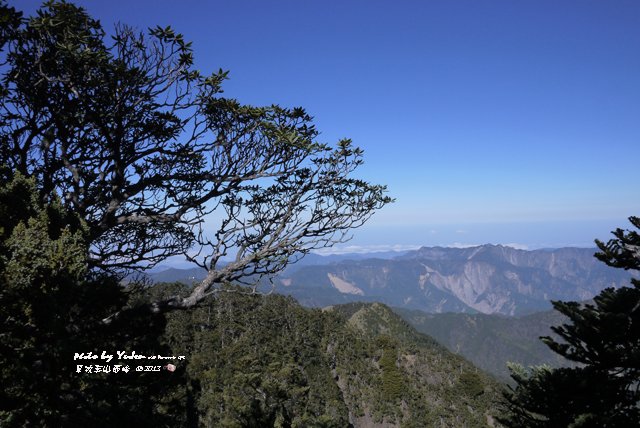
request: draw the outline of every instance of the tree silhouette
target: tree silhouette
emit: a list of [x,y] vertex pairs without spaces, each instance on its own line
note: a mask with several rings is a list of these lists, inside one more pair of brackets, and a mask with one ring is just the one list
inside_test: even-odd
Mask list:
[[[640,281],[636,278],[631,278],[632,287],[608,288],[595,297],[593,303],[583,304],[575,302],[553,302],[554,308],[567,316],[570,322],[551,329],[561,338],[560,342],[549,336],[541,338],[553,351],[572,361],[579,363],[577,367],[553,369],[546,367],[533,368],[528,374],[522,367],[512,366],[512,375],[517,387],[506,394],[507,414],[503,422],[508,426],[527,427],[569,426],[576,427],[622,427],[640,425]],[[613,233],[616,238],[605,243],[595,240],[600,250],[596,257],[611,266],[628,270],[637,270],[640,266],[640,236],[637,231],[617,229]],[[640,228],[640,218],[630,217],[630,221],[636,228]]]
[[[150,355],[171,354],[160,339],[165,327],[164,311],[191,308],[229,283],[252,285],[251,292],[262,277],[279,271],[311,250],[344,241],[378,209],[391,201],[383,187],[351,177],[362,161],[362,151],[345,139],[333,147],[315,141],[318,135],[311,118],[302,108],[253,107],[222,96],[221,84],[228,76],[223,70],[206,77],[194,69],[191,46],[169,28],[152,28],[145,34],[121,24],[110,35],[80,7],[61,1],[46,2],[30,19],[0,0],[0,366],[0,425],[5,426],[177,426],[185,424],[183,394],[184,366],[159,373],[98,373],[76,374],[75,353],[125,350]],[[178,254],[209,271],[205,280],[185,293],[164,294],[151,301],[133,287],[123,287],[121,280]]]
[[193,306],[228,282],[255,285],[261,277],[278,272],[310,251],[350,239],[349,231],[363,224],[378,209],[391,201],[384,186],[373,185],[351,176],[362,161],[362,151],[343,139],[334,148],[317,142],[318,131],[303,108],[253,107],[222,96],[221,85],[228,75],[223,69],[206,77],[193,68],[192,46],[170,28],[152,28],[146,34],[118,24],[111,37],[82,9],[66,2],[46,2],[34,17],[24,20],[5,20],[0,115],[0,164],[35,180],[42,203],[57,197],[65,208],[82,218],[88,248],[86,260],[90,267],[120,276],[147,269],[171,256],[182,255],[209,273],[186,297],[174,296],[146,307],[151,313]]

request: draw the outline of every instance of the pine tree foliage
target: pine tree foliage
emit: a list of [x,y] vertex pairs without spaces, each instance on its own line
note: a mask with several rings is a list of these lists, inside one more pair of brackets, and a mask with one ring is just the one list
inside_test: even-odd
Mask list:
[[[640,282],[634,277],[631,287],[607,288],[594,298],[593,303],[554,302],[555,309],[568,317],[569,322],[551,329],[559,336],[560,340],[548,336],[541,338],[553,351],[578,364],[576,368],[562,368],[553,370],[546,367],[534,368],[528,373],[521,367],[513,367],[512,376],[517,386],[506,398],[509,413],[504,422],[509,426],[520,427],[573,426],[578,427],[617,427],[636,426],[640,424]],[[596,257],[613,267],[634,270],[640,268],[640,236],[637,231],[617,229],[613,233],[616,238],[605,243],[596,241],[601,251]],[[630,221],[636,228],[640,227],[640,219],[631,216]]]
[[[626,230],[618,228],[612,233],[617,239],[612,239],[605,243],[595,240],[601,252],[596,254],[597,258],[610,266],[627,270],[633,270],[640,271],[640,234],[634,230]],[[628,221],[637,229],[640,229],[640,217],[631,216]],[[640,282],[637,277],[630,281],[637,286]]]

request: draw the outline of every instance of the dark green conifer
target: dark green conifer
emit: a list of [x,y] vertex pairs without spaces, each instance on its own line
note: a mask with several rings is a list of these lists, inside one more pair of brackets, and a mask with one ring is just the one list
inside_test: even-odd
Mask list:
[[[593,303],[553,302],[555,309],[567,316],[569,322],[551,329],[559,336],[560,340],[549,336],[541,338],[553,351],[578,364],[575,368],[551,369],[547,367],[534,368],[527,373],[522,367],[513,366],[511,374],[517,385],[506,396],[506,406],[508,410],[503,422],[510,427],[548,427],[552,426],[593,427],[628,427],[640,425],[640,280],[631,279],[632,287],[607,288],[594,298]],[[596,241],[600,251],[596,257],[611,266],[628,270],[637,270],[640,266],[640,236],[637,231],[617,229],[613,233],[616,238],[605,243]],[[631,216],[630,221],[636,228],[640,228],[640,219]]]

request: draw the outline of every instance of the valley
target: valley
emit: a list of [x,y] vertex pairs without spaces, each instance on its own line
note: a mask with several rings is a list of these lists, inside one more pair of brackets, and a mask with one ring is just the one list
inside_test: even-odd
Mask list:
[[[326,256],[312,255],[291,266],[276,279],[275,293],[291,296],[304,306],[317,308],[340,307],[378,302],[389,306],[417,331],[433,338],[453,353],[463,356],[478,367],[506,383],[510,380],[507,362],[516,362],[526,366],[545,364],[555,367],[569,365],[567,361],[551,351],[539,340],[540,336],[552,335],[551,327],[565,322],[563,316],[551,309],[550,300],[588,300],[608,286],[619,287],[628,284],[631,274],[608,267],[592,257],[595,249],[568,248],[528,251],[497,245],[484,245],[470,248],[424,247],[415,251],[366,255],[352,254]],[[157,282],[179,282],[190,284],[204,277],[205,271],[200,269],[169,269],[153,273],[150,278]]]

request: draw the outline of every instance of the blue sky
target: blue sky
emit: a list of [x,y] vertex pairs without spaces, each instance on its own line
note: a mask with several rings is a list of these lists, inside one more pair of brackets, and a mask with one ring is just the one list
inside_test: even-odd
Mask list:
[[[370,181],[386,185],[397,202],[378,213],[368,225],[356,231],[352,249],[491,243],[517,244],[531,248],[570,245],[589,246],[594,238],[607,239],[613,227],[627,227],[626,217],[640,213],[640,2],[630,1],[293,1],[98,0],[78,2],[109,29],[116,20],[141,28],[171,25],[193,43],[197,67],[206,72],[223,68],[231,71],[224,93],[246,103],[303,106],[313,115],[324,143],[348,137],[365,150],[365,163],[358,175]],[[29,13],[39,2],[16,2]]]

